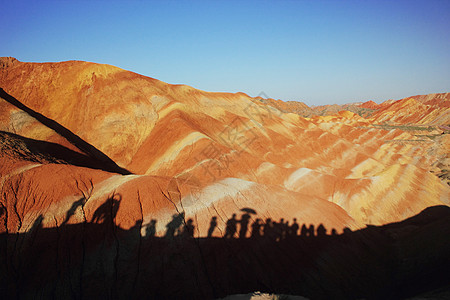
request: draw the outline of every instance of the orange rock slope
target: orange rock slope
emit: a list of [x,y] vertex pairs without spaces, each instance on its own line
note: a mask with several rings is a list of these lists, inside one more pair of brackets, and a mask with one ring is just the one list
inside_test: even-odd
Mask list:
[[[187,218],[193,218],[196,228],[195,236],[205,236],[212,216],[218,216],[218,228],[213,235],[221,235],[230,216],[246,206],[257,211],[251,218],[298,219],[300,223],[325,225],[326,229],[360,228],[368,224],[382,224],[406,219],[433,205],[449,205],[450,187],[435,174],[437,161],[448,153],[436,150],[436,141],[401,128],[374,126],[387,120],[435,125],[448,122],[448,95],[437,101],[431,96],[426,102],[414,98],[397,101],[381,108],[368,120],[346,110],[330,116],[315,116],[304,118],[297,114],[279,110],[269,102],[240,93],[213,93],[201,91],[185,85],[172,85],[112,66],[78,61],[55,63],[25,63],[9,58],[2,58],[0,65],[0,86],[4,91],[0,100],[1,161],[0,174],[1,205],[7,213],[2,213],[1,232],[25,232],[38,220],[46,228],[93,220],[95,212],[109,197],[120,200],[115,223],[125,229],[141,223],[142,231],[155,218],[157,232],[162,235],[174,214],[184,211]],[[11,100],[8,95],[18,100],[24,107]],[[419,112],[412,117],[412,109]]]
[[382,122],[406,124],[435,125],[446,125],[450,124],[450,93],[442,93],[438,94],[420,95],[402,99],[391,103],[387,100],[380,109],[372,115],[371,120],[381,123]]

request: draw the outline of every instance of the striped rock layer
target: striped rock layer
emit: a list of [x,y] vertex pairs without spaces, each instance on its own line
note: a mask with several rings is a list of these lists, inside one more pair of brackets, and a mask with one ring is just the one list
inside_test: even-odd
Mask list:
[[[256,210],[252,218],[298,220],[300,224],[323,224],[329,231],[334,227],[339,233],[346,227],[357,229],[369,224],[379,225],[408,218],[433,205],[449,205],[450,187],[435,174],[438,161],[448,158],[448,135],[437,136],[433,139],[402,128],[381,126],[387,121],[397,124],[441,125],[449,122],[449,93],[404,99],[380,105],[368,119],[348,111],[341,111],[333,115],[304,118],[297,114],[278,109],[275,101],[262,101],[242,93],[211,93],[183,85],[172,85],[112,66],[78,61],[55,63],[25,63],[3,57],[0,66],[0,86],[4,92],[19,101],[26,109],[3,96],[0,100],[0,185],[2,210],[0,232],[26,232],[38,221],[45,227],[97,221],[96,211],[110,198],[120,202],[114,222],[126,230],[138,224],[143,230],[154,218],[158,235],[163,233],[174,215],[183,211],[186,217],[194,220],[196,236],[205,236],[212,216],[217,216],[218,227],[212,236],[222,236],[228,217],[246,207]],[[61,131],[43,121],[42,117],[52,120],[67,131]],[[79,147],[82,141],[89,147]]]

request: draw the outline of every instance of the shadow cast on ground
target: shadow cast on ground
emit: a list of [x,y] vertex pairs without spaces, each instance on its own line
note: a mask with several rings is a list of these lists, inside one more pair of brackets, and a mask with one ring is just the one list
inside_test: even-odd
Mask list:
[[[256,291],[304,296],[313,299],[395,299],[407,297],[444,286],[449,277],[450,229],[450,208],[445,206],[430,207],[416,216],[401,222],[380,226],[372,226],[353,232],[347,230],[343,234],[326,235],[327,230],[318,225],[314,235],[306,229],[303,236],[299,224],[290,226],[299,234],[293,234],[292,229],[281,230],[281,235],[275,225],[270,229],[259,219],[249,226],[249,230],[244,237],[242,228],[238,229],[233,220],[231,225],[233,233],[227,232],[223,238],[209,236],[198,238],[193,237],[195,224],[192,219],[185,220],[183,214],[175,215],[166,227],[166,234],[160,237],[155,234],[155,218],[143,229],[142,220],[138,220],[134,226],[126,230],[115,225],[115,215],[121,200],[120,195],[113,195],[94,214],[93,221],[79,224],[65,224],[52,228],[43,228],[41,216],[27,233],[5,233],[0,235],[0,292],[9,299],[61,298],[70,299],[213,299],[233,294],[247,293]],[[241,218],[244,222],[244,227],[249,225],[247,217]],[[214,232],[216,220],[212,219],[211,224]]]
[[53,130],[83,152],[93,160],[97,161],[97,165],[101,165],[103,170],[120,174],[125,175],[131,174],[131,172],[119,166],[110,158],[104,153],[92,145],[83,140],[83,139],[71,131],[54,120],[47,117],[25,105],[1,88],[0,89],[0,98],[6,101],[12,105],[22,110],[41,123]]

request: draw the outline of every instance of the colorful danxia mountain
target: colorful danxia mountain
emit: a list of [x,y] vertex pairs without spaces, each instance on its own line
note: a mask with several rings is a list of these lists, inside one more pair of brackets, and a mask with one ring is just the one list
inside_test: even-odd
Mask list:
[[450,93],[422,95],[376,103],[372,101],[339,105],[312,107],[300,102],[288,102],[238,93],[205,92],[186,85],[173,85],[112,66],[80,61],[52,63],[25,63],[9,57],[0,58],[0,179],[1,291],[12,298],[93,298],[210,299],[257,291],[298,295],[313,299],[402,298],[418,295],[448,285],[450,242]]

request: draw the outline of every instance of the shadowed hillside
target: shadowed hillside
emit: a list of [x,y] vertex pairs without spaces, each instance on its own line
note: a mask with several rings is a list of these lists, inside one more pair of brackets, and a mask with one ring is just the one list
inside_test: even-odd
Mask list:
[[99,169],[107,171],[104,164],[84,154],[67,148],[59,144],[43,141],[26,138],[12,133],[0,131],[0,150],[3,155],[16,159],[34,162],[38,162],[44,164],[52,163],[67,164],[95,169]]
[[[43,228],[39,220],[25,233],[1,235],[1,293],[13,298],[30,299],[42,298],[87,299],[131,299],[212,299],[232,294],[247,293],[255,291],[300,295],[313,299],[396,299],[413,296],[425,291],[445,287],[450,274],[450,243],[448,239],[450,232],[450,208],[442,206],[428,208],[418,215],[401,222],[380,226],[372,226],[353,232],[348,230],[338,236],[317,223],[314,231],[277,231],[276,225],[269,231],[265,223],[261,223],[261,228],[257,235],[249,228],[247,238],[238,237],[241,229],[238,224],[236,233],[227,238],[193,238],[192,233],[196,230],[195,223],[180,216],[179,223],[172,221],[165,225],[167,229],[163,237],[155,236],[152,230],[142,226],[142,220],[137,220],[135,226],[125,230],[115,225],[115,213],[120,203],[120,195],[114,195],[107,204],[96,211],[96,222],[76,224],[61,224],[52,228]],[[197,234],[205,236],[206,232]]]
[[75,146],[92,158],[98,161],[97,165],[102,164],[107,171],[116,172],[125,175],[130,173],[130,172],[116,165],[110,158],[100,151],[93,146],[87,143],[78,136],[66,128],[62,126],[56,122],[31,109],[23,104],[0,88],[0,98],[3,99],[18,108],[22,110],[28,114],[66,139]]

